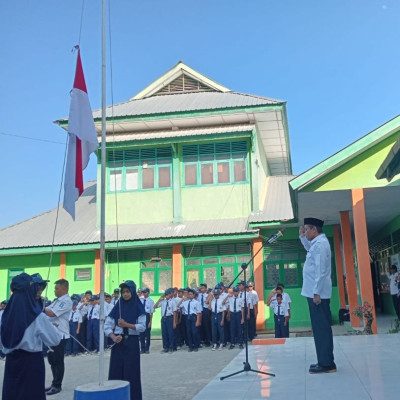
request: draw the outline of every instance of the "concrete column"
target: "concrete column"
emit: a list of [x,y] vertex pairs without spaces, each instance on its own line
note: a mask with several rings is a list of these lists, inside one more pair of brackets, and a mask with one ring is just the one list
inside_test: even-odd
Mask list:
[[[349,212],[345,211],[340,213],[341,227],[342,233],[343,247],[347,289],[348,294],[349,306],[351,311],[358,306],[357,287],[353,254],[353,249],[351,232]],[[351,325],[355,327],[359,327],[360,323],[359,318],[350,314]]]
[[353,216],[357,258],[358,264],[360,287],[362,305],[366,300],[372,307],[373,320],[372,327],[372,332],[376,335],[377,329],[375,307],[373,291],[373,286],[371,272],[368,239],[366,220],[364,196],[364,190],[362,189],[352,189]]
[[335,260],[336,266],[337,280],[339,292],[340,307],[344,309],[346,304],[345,297],[344,282],[343,273],[343,269],[342,256],[340,240],[340,233],[339,226],[335,224],[334,229],[334,242]]
[[173,246],[172,263],[172,286],[174,287],[178,287],[178,288],[182,287],[182,245],[180,244],[174,244]]
[[95,259],[94,278],[94,294],[100,293],[100,250],[98,249],[99,250],[95,250]]
[[61,253],[60,258],[60,274],[59,272],[60,279],[65,279],[66,275],[66,255],[65,253]]
[[[255,238],[253,241],[253,254],[256,254],[253,261],[254,271],[254,280],[255,289],[259,297],[258,308],[258,312],[257,316],[256,325],[257,329],[265,329],[265,313],[264,290],[264,277],[263,262],[264,260],[262,246],[262,238]],[[260,252],[257,254],[255,253]]]

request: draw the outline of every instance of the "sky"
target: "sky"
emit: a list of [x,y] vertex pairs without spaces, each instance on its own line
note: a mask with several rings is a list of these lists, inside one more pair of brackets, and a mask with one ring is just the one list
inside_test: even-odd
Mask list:
[[[107,49],[107,104],[125,102],[181,60],[194,69],[234,91],[286,100],[293,174],[300,174],[380,126],[400,113],[400,0],[114,0],[108,3]],[[52,121],[68,116],[71,90],[75,71],[76,55],[70,50],[79,43],[90,101],[93,109],[101,108],[101,0],[28,0],[4,1],[0,2],[0,180],[0,228],[14,224],[55,208],[62,190],[62,171],[67,133]],[[94,154],[84,175],[84,181],[96,179],[96,159]]]

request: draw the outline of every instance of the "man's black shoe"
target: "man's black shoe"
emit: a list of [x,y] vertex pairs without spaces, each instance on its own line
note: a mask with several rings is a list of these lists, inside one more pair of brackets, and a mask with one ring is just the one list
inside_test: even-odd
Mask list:
[[309,372],[311,374],[329,373],[333,373],[337,371],[336,365],[333,363],[332,365],[328,367],[324,367],[319,365],[313,366],[315,367],[310,367]]
[[52,387],[53,386],[48,386],[50,387],[46,387],[45,390],[46,392],[50,390]]
[[318,363],[314,363],[316,364],[310,364],[310,369],[313,368],[317,367],[318,365]]
[[53,395],[61,392],[61,388],[59,388],[51,387],[47,392],[46,390],[46,395]]

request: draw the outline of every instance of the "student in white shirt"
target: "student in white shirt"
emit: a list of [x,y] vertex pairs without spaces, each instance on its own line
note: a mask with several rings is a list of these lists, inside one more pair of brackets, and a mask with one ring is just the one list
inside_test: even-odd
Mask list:
[[218,349],[221,350],[223,349],[224,337],[224,321],[226,310],[226,305],[223,304],[223,300],[220,297],[220,289],[215,289],[213,293],[214,298],[212,300],[209,306],[209,308],[212,314],[211,315],[212,340],[213,344],[212,350],[216,350],[218,341],[220,344]]
[[276,301],[273,303],[271,303],[271,307],[274,313],[275,334],[275,338],[285,338],[289,337],[288,322],[289,316],[287,306],[283,301],[283,297],[281,293],[276,293]]
[[390,293],[392,297],[393,305],[398,319],[400,319],[400,293],[399,289],[400,279],[400,275],[398,271],[397,270],[397,266],[393,264],[390,268],[390,273],[387,273],[387,276],[390,282]]
[[141,354],[149,354],[149,351],[151,339],[151,331],[152,321],[154,310],[154,302],[149,295],[150,291],[149,288],[144,288],[141,292],[142,295],[140,299],[144,307],[146,316],[146,330],[140,334]]

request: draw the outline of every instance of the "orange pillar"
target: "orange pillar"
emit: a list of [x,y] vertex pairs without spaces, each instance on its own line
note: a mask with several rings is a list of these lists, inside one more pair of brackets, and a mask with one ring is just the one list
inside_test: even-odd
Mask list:
[[259,297],[258,308],[258,312],[257,316],[256,325],[257,329],[265,329],[265,313],[264,290],[264,279],[263,262],[264,260],[262,248],[262,238],[256,238],[253,242],[253,254],[256,254],[253,261],[254,271],[254,280],[255,289]]
[[369,251],[365,209],[364,196],[364,191],[361,187],[360,189],[352,189],[353,214],[356,249],[358,263],[359,275],[361,298],[362,302],[367,301],[372,307],[373,320],[372,327],[372,332],[376,335],[377,329],[375,307],[371,271]]
[[173,246],[172,263],[172,286],[174,287],[178,287],[178,288],[182,287],[182,248],[181,244],[174,244]]
[[[358,305],[357,290],[357,286],[355,272],[353,253],[353,249],[350,224],[349,211],[340,212],[341,227],[342,233],[343,246],[347,288],[350,311],[354,310]],[[359,318],[351,314],[350,315],[351,325],[355,327],[359,327],[360,323]]]
[[337,280],[339,292],[340,307],[345,308],[346,303],[345,298],[344,281],[343,276],[343,272],[342,255],[340,241],[340,235],[339,226],[335,224],[334,229],[334,242],[335,260],[336,266]]
[[65,279],[66,275],[66,257],[65,253],[61,253],[60,262],[60,279]]
[[100,250],[95,250],[95,261],[94,280],[94,294],[100,293]]

